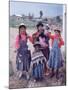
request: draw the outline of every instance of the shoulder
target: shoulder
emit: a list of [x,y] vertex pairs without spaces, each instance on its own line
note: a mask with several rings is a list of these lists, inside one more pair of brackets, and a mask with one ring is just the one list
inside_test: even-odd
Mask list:
[[19,40],[19,35],[17,35],[16,38],[16,40]]
[[33,33],[32,37],[33,36],[39,34],[37,33],[39,32],[37,32]]

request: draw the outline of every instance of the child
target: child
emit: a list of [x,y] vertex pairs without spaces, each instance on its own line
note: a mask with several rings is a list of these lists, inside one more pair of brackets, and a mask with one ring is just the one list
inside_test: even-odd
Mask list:
[[19,27],[19,34],[16,39],[15,43],[15,47],[17,51],[16,61],[17,69],[19,72],[20,70],[19,78],[21,78],[23,73],[25,73],[23,72],[27,73],[30,67],[31,55],[29,49],[28,51],[27,40],[29,37],[27,35],[26,30],[26,26],[23,24],[22,23]]
[[[48,64],[49,68],[53,69],[52,70],[51,77],[55,76],[53,75],[55,74],[57,79],[60,77],[58,77],[59,71],[60,66],[61,68],[62,59],[61,50],[60,49],[63,44],[64,46],[64,42],[62,38],[60,33],[61,31],[57,29],[55,31],[55,35],[50,35],[52,34],[49,35],[52,40],[52,48],[49,58]],[[54,70],[56,70],[56,74],[55,72],[54,74]]]
[[34,46],[35,50],[33,54],[32,53],[32,58],[30,70],[34,79],[34,81],[41,80],[43,79],[44,67],[45,69],[44,64],[45,62],[46,64],[46,59],[40,49],[41,47],[39,42],[35,42]]

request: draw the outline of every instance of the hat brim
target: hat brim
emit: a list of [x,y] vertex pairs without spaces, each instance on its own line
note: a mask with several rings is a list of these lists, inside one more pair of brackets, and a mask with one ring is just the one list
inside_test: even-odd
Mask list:
[[53,30],[56,31],[61,32],[61,31],[57,29]]
[[24,25],[20,25],[19,28],[23,27],[26,28],[26,26]]
[[33,45],[34,47],[37,46],[41,47],[41,45],[39,44],[35,44]]

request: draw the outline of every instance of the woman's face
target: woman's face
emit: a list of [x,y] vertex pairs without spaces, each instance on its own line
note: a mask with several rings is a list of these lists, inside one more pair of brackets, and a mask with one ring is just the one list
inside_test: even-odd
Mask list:
[[39,26],[38,29],[38,30],[40,33],[44,31],[44,30],[43,26]]
[[22,34],[27,31],[26,30],[24,27],[21,27],[20,30],[20,34]]

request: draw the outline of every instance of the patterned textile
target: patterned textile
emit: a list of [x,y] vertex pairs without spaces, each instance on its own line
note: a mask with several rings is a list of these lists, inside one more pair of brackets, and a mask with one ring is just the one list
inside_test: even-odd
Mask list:
[[44,67],[44,63],[42,62],[46,62],[46,59],[41,51],[37,52],[34,52],[32,56],[31,67],[30,67],[32,74],[33,77],[37,79],[41,79],[43,76]]

